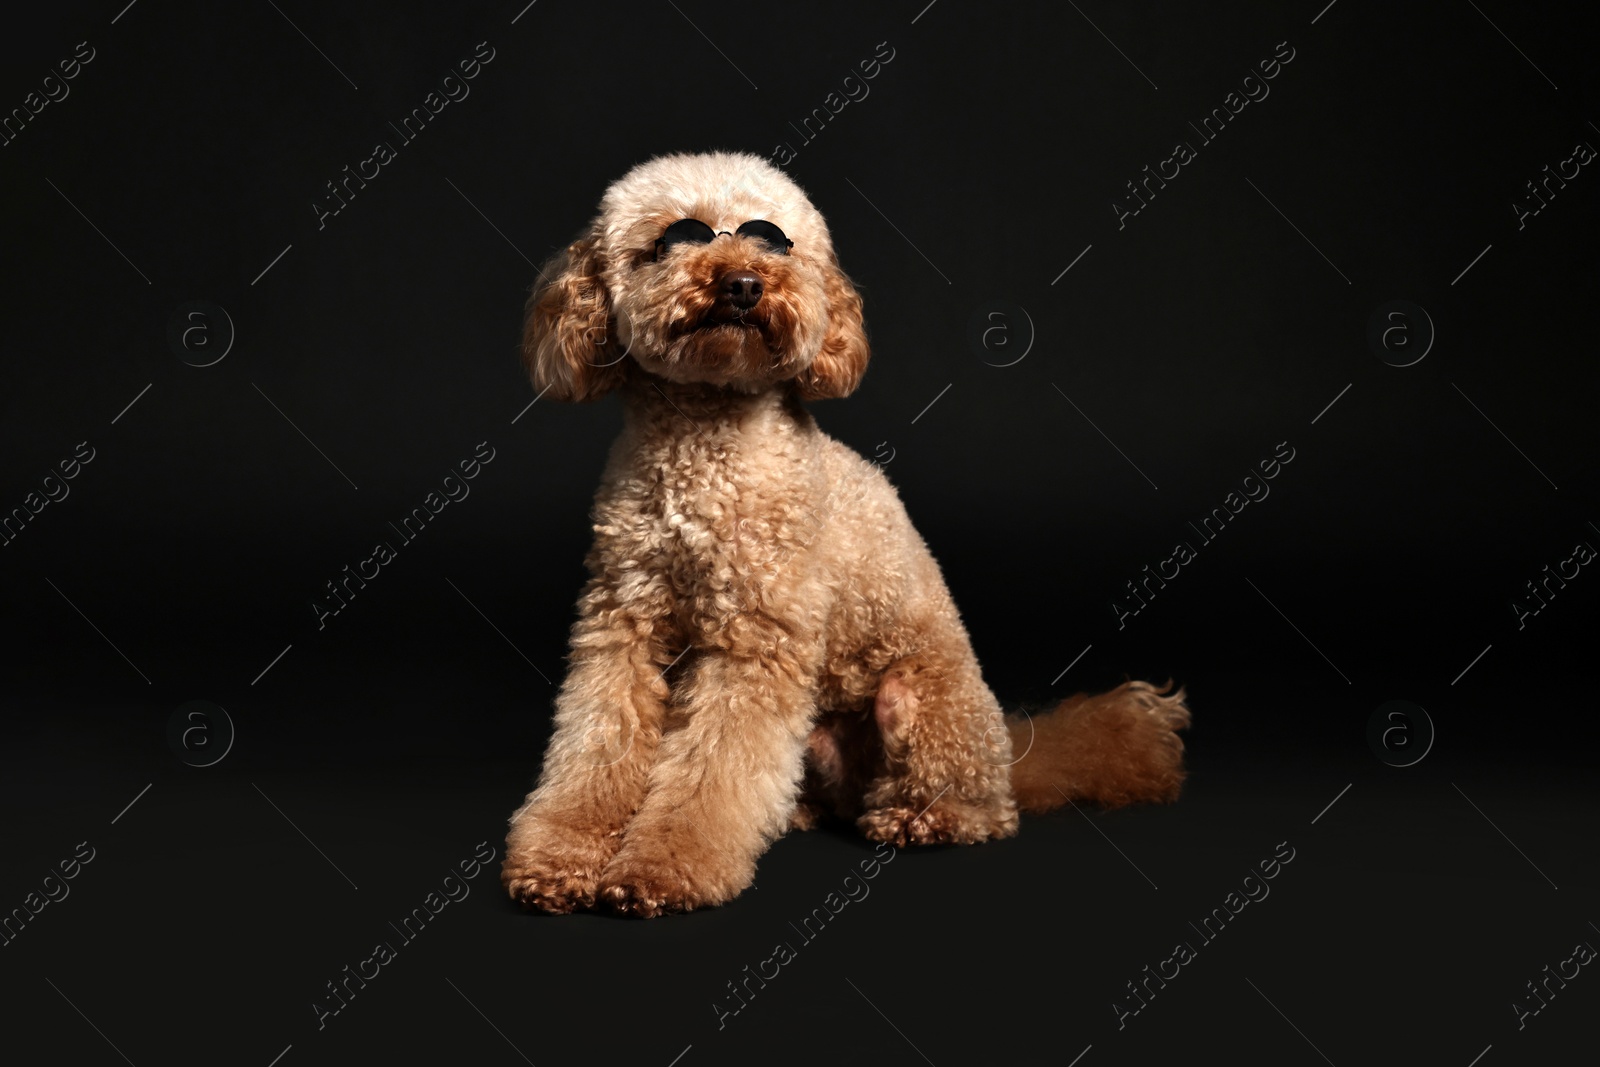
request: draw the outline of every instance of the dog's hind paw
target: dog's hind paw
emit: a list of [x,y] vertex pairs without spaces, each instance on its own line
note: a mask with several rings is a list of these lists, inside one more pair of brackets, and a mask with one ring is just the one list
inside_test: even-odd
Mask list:
[[912,844],[971,844],[1014,834],[1017,828],[1017,818],[1014,806],[1007,811],[992,812],[942,800],[936,800],[923,808],[894,805],[869,810],[857,819],[857,825],[868,839],[903,847]]
[[801,801],[796,806],[790,816],[786,832],[807,831],[817,828],[825,822],[829,814],[826,808],[820,803],[808,801]]

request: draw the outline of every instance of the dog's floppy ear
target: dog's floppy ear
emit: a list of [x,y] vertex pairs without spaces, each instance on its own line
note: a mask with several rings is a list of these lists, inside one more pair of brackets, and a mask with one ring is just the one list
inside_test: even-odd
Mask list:
[[549,390],[556,400],[585,401],[598,398],[623,381],[625,352],[613,337],[609,297],[601,275],[605,265],[597,232],[589,232],[546,263],[541,283],[535,287],[528,301],[521,353],[537,390]]
[[809,400],[845,397],[855,390],[865,372],[870,352],[863,324],[862,298],[835,261],[827,269],[825,288],[828,304],[828,327],[821,349],[812,364],[796,378],[799,397]]

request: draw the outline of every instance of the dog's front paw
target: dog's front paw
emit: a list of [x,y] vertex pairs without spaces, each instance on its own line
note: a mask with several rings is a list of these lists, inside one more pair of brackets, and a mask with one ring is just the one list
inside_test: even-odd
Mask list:
[[941,799],[922,807],[894,805],[871,809],[857,819],[857,825],[867,838],[901,847],[911,844],[971,844],[1014,834],[1018,828],[1014,804],[994,812]]
[[528,908],[555,914],[564,914],[593,906],[602,871],[612,852],[602,834],[575,831],[541,823],[535,826],[521,825],[513,830],[502,865],[501,880],[509,896]]
[[648,918],[722,904],[735,896],[753,880],[753,864],[742,872],[735,870],[728,858],[718,857],[703,865],[696,859],[687,864],[674,854],[629,853],[625,850],[615,858],[602,875],[598,894],[601,902],[622,914]]
[[667,870],[654,870],[631,869],[607,876],[599,892],[600,900],[619,914],[650,918],[672,913],[691,910],[706,903],[687,878]]
[[598,882],[598,871],[566,871],[544,856],[507,856],[503,864],[501,880],[510,897],[530,909],[556,914],[564,914],[593,906],[595,889]]

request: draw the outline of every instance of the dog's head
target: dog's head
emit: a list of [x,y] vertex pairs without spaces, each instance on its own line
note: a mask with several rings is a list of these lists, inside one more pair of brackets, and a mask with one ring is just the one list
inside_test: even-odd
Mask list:
[[804,399],[842,397],[854,390],[865,370],[870,350],[862,326],[862,299],[838,265],[824,220],[793,181],[768,162],[747,153],[662,156],[634,168],[605,192],[598,215],[582,235],[547,264],[528,304],[522,351],[537,388],[559,399],[590,400],[621,383],[636,368],[674,382],[702,382],[753,393],[789,381]]

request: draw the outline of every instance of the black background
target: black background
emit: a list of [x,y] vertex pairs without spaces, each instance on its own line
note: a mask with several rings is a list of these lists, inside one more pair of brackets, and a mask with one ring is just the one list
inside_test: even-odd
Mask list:
[[[1580,1044],[1599,995],[1585,971],[1520,1030],[1510,1003],[1595,929],[1591,576],[1586,568],[1520,629],[1510,601],[1596,529],[1594,178],[1586,167],[1520,228],[1513,203],[1580,143],[1597,144],[1592,24],[1571,8],[1378,3],[1120,6],[628,4],[197,4],[58,4],[6,25],[0,109],[16,108],[85,39],[96,56],[0,153],[4,289],[0,505],[9,514],[84,440],[96,458],[0,552],[5,715],[3,911],[9,913],[84,839],[97,858],[0,952],[6,1040],[28,1062],[485,1062],[726,1062],[1143,1063],[1169,1053],[1272,1063],[1543,1063]],[[619,407],[535,404],[517,353],[522,304],[538,263],[584,225],[607,182],[655,153],[724,147],[769,155],[782,142],[866,300],[875,359],[856,396],[816,408],[825,429],[885,466],[938,557],[1001,699],[1027,703],[1132,677],[1179,678],[1191,692],[1190,787],[1176,807],[1034,817],[1015,841],[902,854],[743,1011],[721,1021],[711,1005],[871,852],[848,830],[782,840],[763,860],[756,888],[720,910],[653,922],[524,916],[502,898],[492,868],[321,1031],[309,1004],[483,840],[495,847],[537,768],[588,537],[586,513]],[[1272,888],[1120,1031],[1111,1003],[1285,839],[1297,852]],[[496,453],[470,489],[320,631],[310,604],[484,440]],[[1296,458],[1123,628],[1110,603],[1285,440]],[[311,204],[483,40],[495,59],[321,230]],[[1294,60],[1123,229],[1111,205],[1286,40]],[[1373,709],[1396,698],[1424,706],[1438,735],[1420,763],[1387,767],[1366,741]],[[192,699],[223,706],[238,736],[215,766],[187,767],[167,741],[173,711]],[[1420,363],[1392,367],[1366,341],[1370,317],[1394,299],[1421,305],[1437,337]],[[236,336],[215,365],[168,343],[169,323],[192,300],[223,307]],[[883,43],[894,57],[809,144],[793,129]]]

